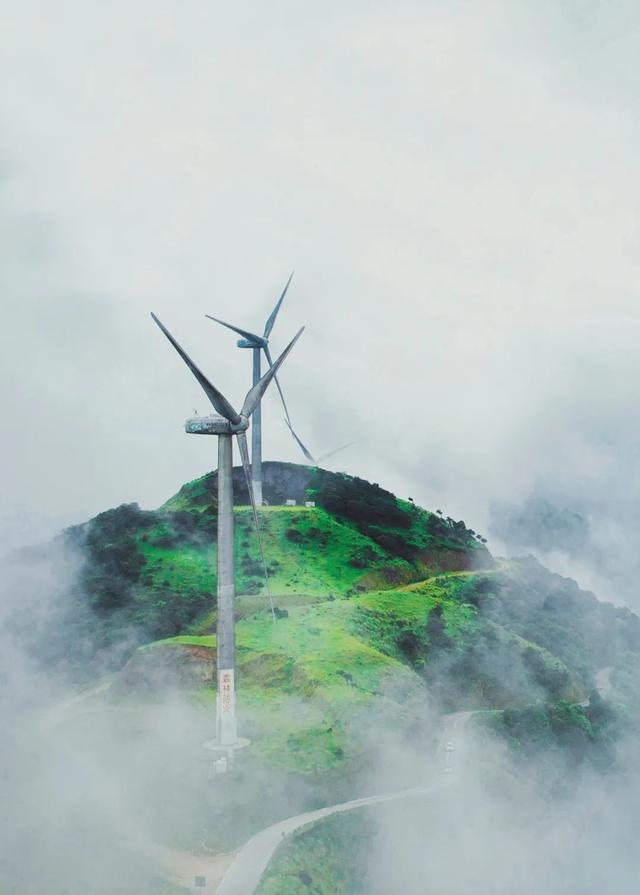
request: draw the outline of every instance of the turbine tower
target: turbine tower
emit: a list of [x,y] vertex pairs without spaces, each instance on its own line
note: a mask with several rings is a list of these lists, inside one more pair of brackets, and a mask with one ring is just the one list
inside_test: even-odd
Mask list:
[[[263,351],[269,366],[273,365],[269,347],[269,338],[293,276],[292,272],[277,303],[266,322],[263,335],[261,336],[207,314],[205,316],[242,336],[237,342],[237,347],[251,349],[253,353],[253,385],[257,384],[261,377],[261,352]],[[262,506],[262,440],[261,407],[259,402],[254,412],[252,424],[252,449],[251,458],[254,494],[258,506]],[[286,422],[307,459],[314,460],[293,430],[288,410],[280,384],[276,376],[275,380],[286,416]]]
[[255,413],[268,386],[303,331],[303,326],[264,376],[258,379],[247,394],[240,412],[236,411],[226,398],[207,378],[156,316],[151,314],[152,318],[182,358],[200,384],[217,413],[187,420],[185,424],[186,433],[193,434],[214,435],[218,437],[218,500],[217,613],[217,690],[216,713],[216,744],[231,750],[238,742],[235,703],[235,636],[234,615],[235,593],[234,552],[233,473],[233,435],[237,439],[252,507],[263,565],[267,577],[266,565],[253,489],[246,435],[250,417]]

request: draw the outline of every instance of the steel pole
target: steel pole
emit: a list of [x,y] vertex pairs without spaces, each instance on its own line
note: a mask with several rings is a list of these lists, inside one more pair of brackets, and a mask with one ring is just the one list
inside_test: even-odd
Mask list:
[[[253,487],[256,504],[258,507],[262,506],[263,499],[262,490],[262,440],[261,417],[261,402],[259,402],[253,414],[251,430],[252,442],[252,452],[251,459]],[[253,348],[253,385],[257,384],[261,377],[261,348]]]
[[235,591],[234,568],[234,525],[232,463],[232,435],[220,434],[218,438],[218,544],[217,567],[217,707],[216,716],[217,740],[220,745],[234,745],[237,740],[235,677],[235,638],[234,615]]

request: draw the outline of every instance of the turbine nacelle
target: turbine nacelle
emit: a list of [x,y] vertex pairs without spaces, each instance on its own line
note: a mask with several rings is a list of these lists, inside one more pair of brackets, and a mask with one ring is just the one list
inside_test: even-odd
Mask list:
[[224,435],[232,435],[247,430],[249,426],[249,420],[245,417],[241,417],[240,423],[233,424],[228,420],[220,415],[216,414],[212,414],[207,416],[198,416],[190,418],[185,421],[185,430],[187,434],[213,435],[217,436]]
[[237,340],[237,347],[251,349],[263,349],[267,347],[268,343],[266,339],[256,336],[255,339],[245,339],[245,338]]

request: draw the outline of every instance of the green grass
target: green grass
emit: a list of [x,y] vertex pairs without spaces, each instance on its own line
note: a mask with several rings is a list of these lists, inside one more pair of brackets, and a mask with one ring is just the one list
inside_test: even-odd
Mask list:
[[210,635],[182,635],[172,638],[167,638],[154,642],[143,647],[141,649],[145,650],[160,647],[166,645],[172,645],[177,644],[191,646],[198,646],[215,649],[216,645],[216,634]]
[[[439,601],[443,602],[447,631],[456,638],[476,624],[474,607],[454,600],[453,590],[440,577],[415,586],[366,594],[349,599],[314,601],[289,606],[288,616],[273,622],[269,613],[262,610],[238,619],[236,630],[238,661],[239,702],[241,714],[250,729],[258,751],[270,761],[304,773],[320,773],[356,758],[360,751],[359,739],[362,735],[373,705],[384,702],[384,713],[401,729],[409,729],[419,716],[426,697],[425,685],[395,645],[394,638],[405,626],[423,627],[432,608]],[[154,649],[169,645],[199,646],[215,649],[215,635],[185,635],[156,642]]]
[[[320,508],[270,507],[259,510],[267,563],[270,568],[271,587],[274,594],[285,594],[289,592],[303,592],[310,595],[344,594],[349,592],[374,570],[380,572],[388,566],[399,564],[397,560],[389,556],[377,545],[348,524],[341,522]],[[247,508],[237,508],[236,513],[237,526],[236,547],[240,570],[247,560],[257,564],[259,555],[257,540],[251,515]],[[358,568],[350,564],[363,556],[367,557],[366,568]],[[409,564],[400,561],[400,565],[408,579],[411,574]]]
[[164,526],[159,526],[138,537],[138,546],[145,559],[145,565],[142,573],[143,583],[146,576],[150,578],[149,584],[154,589],[167,589],[177,594],[190,590],[204,592],[210,591],[215,578],[216,551],[213,545],[197,545],[185,544],[169,549],[156,546],[152,540],[154,536],[161,536]]
[[[265,507],[259,510],[262,534],[272,593],[278,598],[299,593],[316,596],[342,595],[374,586],[378,587],[415,579],[418,573],[405,561],[389,555],[373,541],[360,533],[350,524],[341,522],[320,508]],[[175,594],[216,593],[217,544],[199,532],[196,543],[182,540],[174,546],[162,546],[173,534],[169,523],[163,523],[138,534],[136,540],[145,562],[141,575],[141,583],[153,591],[169,591]],[[248,507],[238,507],[235,511],[236,522],[235,539],[237,594],[254,595],[264,589],[263,571],[252,515]]]
[[364,851],[371,840],[373,829],[367,813],[361,811],[331,817],[299,832],[286,840],[277,851],[256,891],[256,895],[346,895],[363,895],[370,890],[366,876],[367,857]]
[[409,631],[416,633],[427,645],[429,640],[426,628],[430,613],[438,605],[442,606],[446,636],[458,647],[464,638],[473,636],[478,624],[476,607],[461,600],[468,589],[468,585],[476,583],[482,577],[473,573],[451,573],[392,591],[373,592],[360,597],[355,602],[356,608],[350,619],[351,628],[358,636],[365,637],[381,651],[401,661],[406,661],[398,642],[404,632]]
[[[287,615],[273,622],[262,595],[239,598],[236,629],[237,674],[241,712],[259,752],[270,761],[305,773],[319,773],[356,758],[365,717],[376,703],[384,704],[384,712],[402,731],[417,721],[432,683],[446,682],[443,698],[449,701],[461,700],[467,708],[521,703],[532,699],[532,692],[524,687],[522,657],[528,649],[540,657],[540,668],[567,674],[567,687],[573,685],[564,664],[542,647],[481,617],[475,602],[478,590],[487,591],[487,573],[448,573],[399,588],[376,591],[345,598],[295,595],[287,605]],[[169,645],[197,646],[215,650],[216,637],[203,631],[155,642],[154,649]],[[513,672],[497,680],[493,676],[494,656],[498,656],[504,668]],[[434,627],[429,620],[436,607],[441,607],[441,621]],[[290,514],[278,511],[273,514],[290,519]]]
[[[419,678],[405,665],[349,631],[348,620],[357,610],[357,601],[339,600],[293,607],[288,616],[275,622],[264,612],[239,620],[236,627],[238,657],[239,709],[259,752],[270,761],[304,773],[320,773],[350,760],[358,754],[359,728],[375,700],[385,699],[387,716],[395,718],[400,728],[411,724],[424,700],[424,687]],[[215,649],[215,635],[183,635],[157,642],[146,649],[159,649],[172,645],[197,646]]]

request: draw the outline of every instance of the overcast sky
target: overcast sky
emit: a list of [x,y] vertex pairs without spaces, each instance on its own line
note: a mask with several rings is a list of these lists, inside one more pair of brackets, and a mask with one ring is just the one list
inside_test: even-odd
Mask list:
[[[633,518],[640,491],[637,400],[639,376],[638,88],[640,12],[635,2],[357,2],[319,4],[150,0],[4,3],[0,23],[0,283],[3,306],[2,363],[5,540],[12,544],[128,500],[151,508],[213,465],[215,440],[187,438],[181,427],[194,408],[207,412],[205,396],[148,318],[154,309],[232,402],[240,403],[249,383],[250,357],[236,349],[233,336],[203,318],[207,312],[260,330],[292,267],[297,271],[273,337],[274,354],[304,322],[308,328],[281,375],[297,428],[318,455],[356,437],[359,445],[337,458],[335,465],[485,529],[491,499],[522,500],[535,491],[606,516],[617,540],[615,519]],[[266,403],[266,457],[299,459],[273,394]]]

